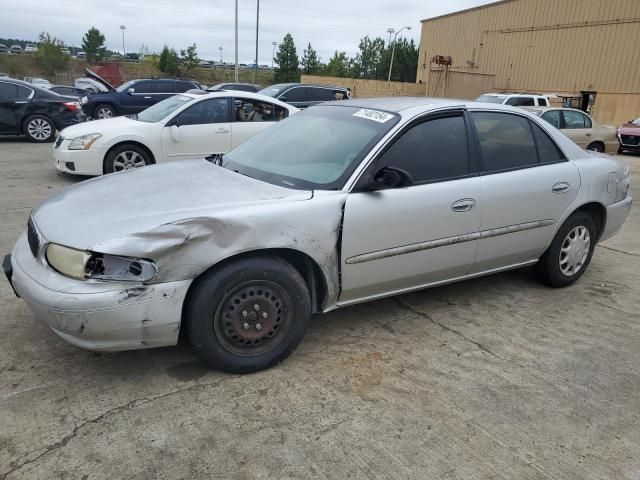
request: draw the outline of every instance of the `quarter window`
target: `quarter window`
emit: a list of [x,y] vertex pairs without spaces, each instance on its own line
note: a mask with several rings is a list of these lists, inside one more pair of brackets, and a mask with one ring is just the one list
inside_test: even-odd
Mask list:
[[546,112],[540,117],[555,127],[559,129],[561,128],[561,112],[558,110],[552,110],[550,111]]
[[549,106],[549,104],[546,98],[538,98],[538,102],[539,106]]
[[303,102],[307,100],[306,88],[302,87],[297,87],[286,91],[281,95],[281,99],[284,98],[286,102]]
[[179,125],[195,125],[221,123],[231,122],[229,107],[229,99],[225,98],[215,98],[201,101],[190,107],[178,116],[178,121]]
[[530,97],[511,97],[506,103],[507,105],[516,106],[534,106],[535,104],[534,99]]
[[331,90],[324,88],[307,87],[307,99],[310,101],[329,101],[336,100],[336,98],[333,90]]
[[538,161],[536,146],[529,122],[526,118],[515,115],[491,112],[474,112],[472,114],[479,140],[484,172],[496,172],[527,167],[536,165]]
[[463,115],[428,120],[419,124],[406,131],[376,162],[377,167],[391,166],[407,171],[412,177],[415,184],[426,183],[466,176],[471,173],[467,143],[467,137]]
[[564,128],[569,129],[578,129],[591,128],[592,126],[590,118],[580,112],[568,110],[564,110],[563,113],[565,124]]
[[543,129],[531,121],[531,124],[538,150],[539,162],[542,163],[557,163],[565,160],[564,156],[557,146]]
[[239,122],[254,122],[279,121],[287,116],[287,110],[281,107],[267,102],[257,101],[254,99],[250,99],[236,98],[234,101],[234,121]]

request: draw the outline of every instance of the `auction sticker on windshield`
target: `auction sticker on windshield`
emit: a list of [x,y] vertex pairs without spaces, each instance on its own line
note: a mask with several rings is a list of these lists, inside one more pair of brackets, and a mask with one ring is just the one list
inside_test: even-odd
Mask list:
[[379,123],[384,123],[393,118],[394,118],[394,115],[381,111],[374,110],[370,109],[362,109],[352,115],[354,116],[364,118],[375,121]]

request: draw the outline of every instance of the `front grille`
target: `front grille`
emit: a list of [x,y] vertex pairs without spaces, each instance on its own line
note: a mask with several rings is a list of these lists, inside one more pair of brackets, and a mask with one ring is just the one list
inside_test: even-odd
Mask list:
[[31,217],[28,222],[27,235],[28,243],[33,256],[37,258],[39,249],[40,243],[39,237],[32,220]]
[[54,146],[54,148],[59,148],[62,143],[63,143],[64,139],[61,135],[59,135],[56,140]]
[[640,145],[640,136],[628,135],[621,135],[620,138],[621,138],[621,142],[623,145],[632,146],[636,146]]

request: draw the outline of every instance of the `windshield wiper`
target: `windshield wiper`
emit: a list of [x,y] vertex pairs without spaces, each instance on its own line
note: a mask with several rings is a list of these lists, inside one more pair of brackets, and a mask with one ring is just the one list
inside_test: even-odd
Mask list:
[[222,166],[224,154],[220,153],[216,153],[206,157],[206,160],[218,166]]

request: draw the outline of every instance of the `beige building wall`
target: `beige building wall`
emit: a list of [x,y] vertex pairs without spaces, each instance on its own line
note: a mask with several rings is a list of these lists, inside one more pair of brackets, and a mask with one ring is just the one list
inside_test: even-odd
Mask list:
[[495,75],[494,91],[528,91],[542,93],[576,93],[582,91],[597,91],[597,97],[594,113],[600,121],[619,123],[632,117],[640,115],[640,111],[630,112],[640,101],[640,0],[506,0],[494,4],[423,21],[419,55],[418,80],[426,83],[430,60],[435,54],[452,56],[455,70]]
[[313,84],[343,86],[351,89],[352,96],[357,98],[395,96],[425,96],[425,89],[424,85],[414,83],[394,82],[389,82],[373,80],[368,80],[338,77],[317,76],[309,75],[301,75],[301,82]]

